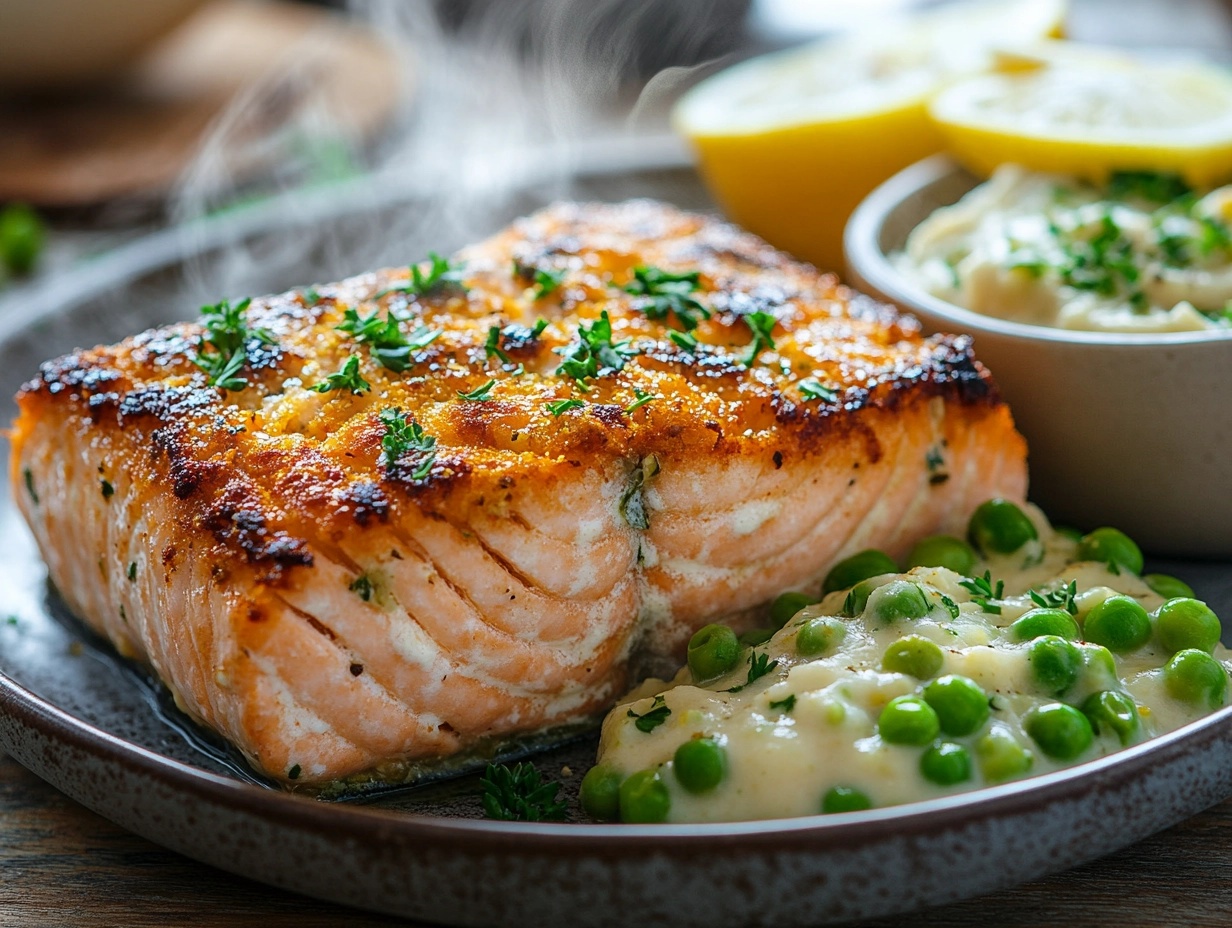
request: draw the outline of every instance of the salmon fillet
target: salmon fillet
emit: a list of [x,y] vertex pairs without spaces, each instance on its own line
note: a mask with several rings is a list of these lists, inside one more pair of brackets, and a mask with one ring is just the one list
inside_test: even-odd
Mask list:
[[747,625],[783,590],[814,590],[833,561],[872,545],[899,556],[923,534],[961,531],[974,506],[990,497],[1024,498],[1025,445],[966,337],[921,337],[916,322],[854,293],[732,226],[645,200],[616,205],[557,204],[444,261],[213,309],[214,328],[180,323],[47,362],[19,394],[12,457],[14,491],[63,600],[88,624],[156,672],[184,711],[237,746],[257,770],[285,784],[314,786],[357,775],[397,783],[426,760],[484,750],[503,740],[592,718],[613,703],[648,660],[678,656],[693,630],[716,619]]

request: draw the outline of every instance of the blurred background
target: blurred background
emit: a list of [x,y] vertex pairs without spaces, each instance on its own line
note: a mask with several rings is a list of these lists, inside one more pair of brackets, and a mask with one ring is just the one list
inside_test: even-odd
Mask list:
[[[310,4],[281,0],[0,0],[0,313],[9,312],[58,277],[157,230],[196,228],[212,218],[266,209],[306,216],[332,217],[340,199],[351,214],[396,200],[414,205],[417,225],[440,223],[450,244],[482,227],[475,217],[516,188],[581,171],[688,164],[688,148],[670,133],[670,103],[698,79],[742,58],[856,28],[875,29],[883,17],[940,4],[897,0],[357,0]],[[1232,15],[1219,0],[1072,0],[1067,32],[1075,38],[1129,47],[1182,48],[1221,62],[1232,54]],[[391,221],[387,208],[370,234],[333,242],[332,272],[419,258],[396,248],[406,220]],[[216,283],[220,290],[248,282],[234,275]],[[320,213],[322,196],[335,206]]]

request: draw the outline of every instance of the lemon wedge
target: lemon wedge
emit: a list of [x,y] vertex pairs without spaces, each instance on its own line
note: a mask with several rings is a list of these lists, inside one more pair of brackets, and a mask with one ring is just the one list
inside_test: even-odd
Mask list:
[[951,153],[973,172],[986,176],[1002,163],[1015,163],[1033,170],[1077,176],[1100,184],[1116,171],[1155,171],[1179,174],[1195,187],[1208,187],[1232,179],[1232,73],[1196,62],[1150,64],[1108,55],[1104,50],[1072,45],[1061,55],[1041,54],[1040,66],[960,80],[934,97],[929,110]]
[[942,148],[942,136],[927,114],[927,102],[947,81],[992,67],[994,48],[1002,42],[1035,40],[1060,33],[1065,13],[1065,0],[964,0],[928,13],[880,25],[876,33],[855,33],[807,47],[748,60],[701,82],[679,101],[673,113],[674,126],[692,143],[704,182],[729,217],[774,244],[822,267],[840,266],[842,231],[847,218],[863,197],[886,178],[911,163]]

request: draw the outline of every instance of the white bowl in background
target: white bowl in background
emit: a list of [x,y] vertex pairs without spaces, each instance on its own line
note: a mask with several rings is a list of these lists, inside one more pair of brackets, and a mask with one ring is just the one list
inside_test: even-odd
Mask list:
[[1029,445],[1031,496],[1056,521],[1087,529],[1109,524],[1126,532],[1150,553],[1232,557],[1232,332],[1135,334],[1071,331],[1012,322],[979,314],[930,295],[897,270],[889,256],[902,249],[911,230],[939,207],[952,204],[979,182],[943,155],[914,164],[885,182],[865,199],[846,227],[844,247],[850,284],[917,316],[928,332],[971,333],[977,356],[991,370]]

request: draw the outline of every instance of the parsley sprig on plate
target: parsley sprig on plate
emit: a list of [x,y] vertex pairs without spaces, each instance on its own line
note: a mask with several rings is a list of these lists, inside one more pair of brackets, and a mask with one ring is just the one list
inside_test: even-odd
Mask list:
[[530,763],[519,763],[512,767],[502,764],[489,764],[480,780],[481,799],[486,815],[492,819],[512,821],[542,821],[565,819],[565,803],[556,799],[560,787],[560,783],[543,781],[538,771]]

